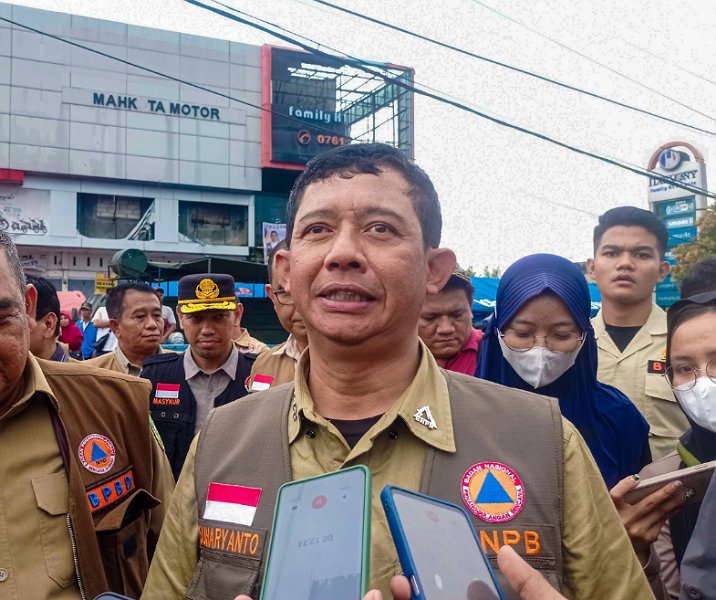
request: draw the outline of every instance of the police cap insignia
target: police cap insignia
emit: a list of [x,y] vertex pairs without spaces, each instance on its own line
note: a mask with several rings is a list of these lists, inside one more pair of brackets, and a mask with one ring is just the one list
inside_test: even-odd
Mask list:
[[516,517],[523,508],[525,499],[524,488],[519,476],[510,468],[500,462],[481,462],[470,467],[465,473],[461,481],[461,493],[464,502],[470,511],[483,521],[491,523],[501,523],[509,521]]
[[234,280],[232,276],[225,274],[214,274],[205,273],[184,276],[178,281],[178,304],[180,313],[191,313],[206,310],[226,310],[235,311],[237,306]]
[[196,298],[203,300],[218,298],[220,291],[218,285],[210,278],[203,278],[195,288]]

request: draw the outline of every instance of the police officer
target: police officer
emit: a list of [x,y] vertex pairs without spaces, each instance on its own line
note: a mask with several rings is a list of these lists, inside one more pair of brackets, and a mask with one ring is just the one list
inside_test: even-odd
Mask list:
[[254,355],[241,352],[231,337],[240,314],[236,301],[234,280],[230,275],[205,273],[185,276],[178,283],[178,298],[177,315],[190,347],[182,354],[169,353],[146,357],[141,375],[152,382],[150,407],[152,417],[160,434],[175,477],[179,475],[192,439],[211,409],[231,402],[247,393],[245,382],[250,373]]
[[[648,584],[586,446],[577,430],[561,417],[555,400],[440,369],[418,336],[417,323],[426,295],[439,292],[455,268],[454,252],[440,247],[441,218],[437,194],[428,176],[400,150],[381,144],[354,144],[323,153],[311,160],[295,183],[287,208],[287,243],[291,251],[277,254],[275,268],[306,324],[309,344],[299,360],[294,383],[260,392],[211,413],[191,448],[171,506],[144,594],[145,599],[199,597],[212,599],[247,594],[256,598],[265,564],[277,488],[286,481],[316,475],[359,463],[369,467],[373,476],[370,584],[387,595],[390,580],[400,567],[378,494],[389,482],[463,505],[468,509],[486,550],[492,556],[507,543],[569,598],[651,598]],[[218,483],[230,486],[235,501],[261,490],[256,511],[214,511]],[[235,544],[235,539],[256,539],[252,544]],[[199,536],[200,529],[214,534]]]

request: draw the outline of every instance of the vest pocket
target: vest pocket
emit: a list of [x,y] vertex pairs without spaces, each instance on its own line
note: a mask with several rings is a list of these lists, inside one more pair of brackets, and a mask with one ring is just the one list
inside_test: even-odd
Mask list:
[[106,575],[110,590],[120,590],[123,594],[133,597],[140,597],[147,575],[149,566],[147,542],[148,528],[147,512],[157,506],[160,502],[144,490],[139,489],[96,524],[97,536]]
[[68,500],[69,489],[67,479],[64,472],[40,476],[31,480],[38,508],[38,522],[42,545],[42,549],[48,576],[62,588],[67,588],[74,580],[75,576],[71,546],[71,542],[67,526]]
[[265,541],[267,537],[267,530],[200,518],[199,523],[199,561],[186,595],[189,600],[227,599],[231,600],[238,595],[245,594],[258,599],[259,580]]

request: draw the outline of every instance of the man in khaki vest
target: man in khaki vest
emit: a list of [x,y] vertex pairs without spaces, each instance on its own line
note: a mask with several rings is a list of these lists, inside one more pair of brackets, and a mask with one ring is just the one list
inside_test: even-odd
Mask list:
[[141,592],[173,486],[171,472],[165,456],[150,432],[148,408],[149,383],[140,379],[75,363],[62,363],[38,359],[29,352],[29,320],[35,315],[36,289],[27,284],[14,243],[6,233],[0,231],[0,455],[0,597],[4,600],[51,599],[66,600],[89,599],[109,590],[135,597]]
[[280,323],[289,334],[285,342],[259,355],[254,363],[247,386],[250,391],[259,391],[293,381],[298,360],[308,343],[305,325],[299,315],[292,298],[276,281],[274,267],[276,254],[280,251],[288,249],[285,240],[281,240],[270,252],[267,266],[269,282],[265,287],[267,294],[271,300]]
[[117,338],[117,346],[113,351],[85,362],[86,365],[99,367],[139,377],[146,357],[166,352],[160,347],[164,326],[161,303],[153,288],[143,283],[125,283],[111,289],[107,296],[106,308],[110,319],[110,328]]
[[[370,585],[388,597],[390,578],[401,570],[378,495],[386,484],[398,485],[462,504],[469,511],[487,555],[494,557],[501,545],[509,545],[569,598],[651,599],[651,592],[588,449],[575,428],[560,417],[557,401],[440,369],[418,336],[417,324],[426,295],[438,293],[456,266],[453,251],[440,248],[441,218],[437,194],[428,176],[401,151],[383,144],[355,144],[322,153],[310,162],[293,187],[287,210],[287,242],[290,250],[276,255],[276,279],[292,297],[307,327],[309,346],[299,360],[294,383],[248,396],[210,413],[189,452],[174,495],[144,593],[145,599],[218,598],[247,594],[257,599],[267,554],[276,491],[282,483],[357,464],[367,465],[373,476]],[[210,483],[262,490],[255,512],[233,516],[209,514],[207,499]],[[221,542],[247,536],[258,541],[248,549]],[[218,536],[199,535],[199,530],[219,532]]]
[[651,212],[630,205],[612,209],[603,214],[594,230],[594,258],[587,260],[587,271],[596,282],[602,296],[602,308],[592,321],[598,346],[598,379],[619,389],[629,397],[650,425],[650,446],[653,460],[657,460],[674,451],[680,435],[689,427],[664,376],[666,353],[666,313],[653,302],[654,286],[665,278],[669,271],[669,263],[664,260],[668,235],[663,223]]

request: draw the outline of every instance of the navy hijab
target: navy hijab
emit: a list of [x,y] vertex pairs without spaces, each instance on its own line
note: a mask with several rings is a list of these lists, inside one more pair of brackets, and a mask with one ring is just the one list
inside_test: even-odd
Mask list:
[[[501,280],[497,289],[495,314],[490,318],[482,343],[476,376],[497,383],[557,398],[563,415],[578,429],[585,440],[609,489],[627,475],[638,472],[651,459],[648,447],[648,425],[638,410],[624,394],[615,388],[597,381],[597,347],[590,319],[591,301],[587,283],[580,269],[573,263],[561,257],[548,254],[536,254],[520,259],[508,268]],[[520,377],[504,358],[499,344],[497,330],[505,328],[526,302],[546,291],[556,294],[568,308],[577,325],[585,334],[585,340],[574,365],[554,382],[535,390]]]

